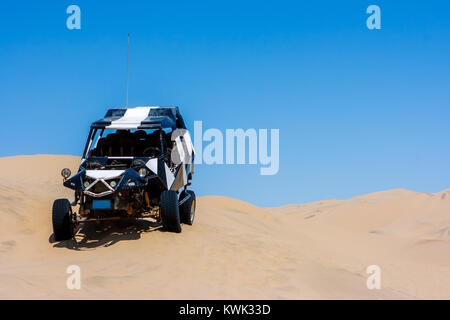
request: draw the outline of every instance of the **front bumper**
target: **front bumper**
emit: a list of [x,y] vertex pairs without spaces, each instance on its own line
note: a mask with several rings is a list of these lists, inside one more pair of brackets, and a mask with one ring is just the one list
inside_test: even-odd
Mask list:
[[77,174],[64,182],[64,186],[77,191],[81,191],[87,196],[95,198],[100,198],[122,191],[128,191],[137,188],[145,187],[148,183],[148,179],[153,178],[150,176],[142,179],[134,169],[130,168],[130,169],[113,172],[105,170],[102,173],[102,170],[91,170],[87,171],[83,169]]

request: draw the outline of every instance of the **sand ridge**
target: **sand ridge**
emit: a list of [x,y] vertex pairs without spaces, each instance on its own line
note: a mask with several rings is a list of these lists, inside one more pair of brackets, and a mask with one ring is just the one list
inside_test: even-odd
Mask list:
[[[450,189],[435,194],[419,193],[407,190],[393,190],[378,192],[345,200],[327,200],[306,204],[296,204],[273,208],[260,208],[236,199],[216,196],[199,197],[195,225],[184,226],[181,234],[164,233],[156,224],[143,220],[130,225],[115,223],[98,226],[86,225],[77,233],[76,241],[52,242],[51,206],[54,199],[64,197],[72,199],[73,193],[62,186],[61,169],[68,166],[75,173],[81,158],[71,156],[38,155],[0,158],[0,299],[280,299],[450,299]],[[382,271],[382,290],[368,290],[366,286],[366,267],[373,264],[379,265]],[[82,286],[80,290],[68,290],[66,286],[66,267],[77,264],[81,268]]]

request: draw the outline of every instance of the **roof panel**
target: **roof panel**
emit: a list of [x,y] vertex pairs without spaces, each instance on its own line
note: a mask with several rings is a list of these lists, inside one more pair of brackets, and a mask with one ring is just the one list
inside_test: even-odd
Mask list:
[[93,123],[92,127],[98,128],[117,129],[127,129],[150,128],[155,128],[162,127],[167,128],[169,127],[176,128],[176,122],[178,111],[178,107],[164,107],[150,106],[148,107],[116,108],[107,110],[105,117]]

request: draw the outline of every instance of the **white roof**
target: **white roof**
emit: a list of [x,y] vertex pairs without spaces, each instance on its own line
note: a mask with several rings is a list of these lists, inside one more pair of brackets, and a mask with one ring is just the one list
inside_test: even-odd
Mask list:
[[137,128],[148,116],[151,108],[156,108],[154,107],[136,107],[132,108],[128,108],[125,113],[123,117],[117,120],[111,122],[111,124],[105,128],[114,129],[122,129]]
[[175,127],[178,114],[178,107],[173,107],[146,106],[144,107],[116,108],[109,110],[104,118],[92,124],[97,127],[101,127],[109,129],[134,129],[151,126],[152,127],[157,127],[158,125],[162,127]]

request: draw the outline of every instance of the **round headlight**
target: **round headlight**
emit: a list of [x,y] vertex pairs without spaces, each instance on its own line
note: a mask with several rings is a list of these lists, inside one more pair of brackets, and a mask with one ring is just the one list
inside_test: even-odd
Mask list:
[[147,176],[148,172],[149,171],[145,168],[140,168],[138,172],[138,173],[141,178],[145,178]]
[[69,177],[70,177],[71,173],[70,169],[66,168],[64,168],[61,172],[61,174],[65,180],[66,179]]
[[87,181],[84,182],[84,186],[86,189],[89,185],[89,182]]
[[116,181],[113,180],[113,182],[112,180],[110,184],[112,188],[115,188],[117,185]]

